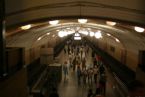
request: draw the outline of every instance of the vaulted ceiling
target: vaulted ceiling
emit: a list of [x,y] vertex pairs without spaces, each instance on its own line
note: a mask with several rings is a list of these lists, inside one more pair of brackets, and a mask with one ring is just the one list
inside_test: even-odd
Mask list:
[[[109,38],[111,42],[111,40],[113,37],[119,39],[120,43],[124,48],[132,49],[133,48],[138,50],[141,49],[145,50],[145,41],[144,32],[142,33],[138,33],[134,30],[134,26],[140,26],[144,28],[145,24],[145,11],[144,7],[145,1],[143,0],[122,0],[124,1],[116,0],[81,0],[83,1],[75,0],[52,0],[54,1],[46,0],[6,0],[6,23],[8,30],[7,28],[6,35],[6,43],[8,47],[19,47],[32,48],[30,47],[41,45],[48,42],[52,46],[64,39],[65,38],[62,38],[58,37],[58,30],[64,29],[67,28],[81,26],[77,21],[78,18],[87,18],[88,22],[85,24],[80,24],[84,28],[90,28],[94,31],[101,30],[104,38]],[[32,28],[28,30],[24,30],[20,29],[21,25],[31,24]],[[49,20],[56,20],[56,19],[61,21],[58,25],[49,25]],[[107,25],[106,22],[107,20],[117,22],[117,25],[113,26]],[[112,37],[111,37],[107,36],[108,33],[111,34]],[[46,33],[50,33],[49,35]]]

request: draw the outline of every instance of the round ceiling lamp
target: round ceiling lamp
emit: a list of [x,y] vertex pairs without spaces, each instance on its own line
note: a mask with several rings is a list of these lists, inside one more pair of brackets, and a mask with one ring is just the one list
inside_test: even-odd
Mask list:
[[83,38],[79,37],[74,37],[74,40],[81,40]]
[[107,33],[107,36],[111,36],[111,34]]
[[90,31],[90,33],[89,33],[92,38],[95,34],[94,32]]
[[108,21],[106,21],[106,24],[112,26],[116,25],[116,22]]
[[42,39],[42,37],[40,37],[37,39],[38,41]]
[[65,31],[59,31],[58,34],[59,37],[62,37],[67,36],[67,32]]
[[116,43],[117,42],[120,42],[119,39],[115,38]]
[[22,31],[23,30],[27,30],[31,28],[33,26],[31,24],[27,24],[29,25],[21,26]]
[[59,22],[59,20],[52,20],[54,21],[49,21],[49,24],[52,25],[57,25]]
[[138,27],[136,26],[134,27],[135,31],[140,32],[144,32],[144,28]]
[[102,38],[102,35],[100,30],[95,33],[95,37],[98,39]]
[[86,23],[87,23],[87,19],[78,19],[78,22],[83,24]]

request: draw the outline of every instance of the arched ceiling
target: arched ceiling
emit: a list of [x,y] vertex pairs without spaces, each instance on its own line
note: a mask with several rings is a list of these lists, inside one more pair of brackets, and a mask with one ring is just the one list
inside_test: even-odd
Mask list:
[[[145,7],[144,9],[145,4],[145,0],[90,0],[57,0],[5,0],[6,10],[6,24],[7,28],[13,27],[12,31],[11,29],[7,29],[6,36],[6,43],[8,47],[19,47],[32,48],[30,47],[41,45],[45,43],[50,42],[51,46],[55,46],[55,44],[63,40],[65,38],[59,38],[56,30],[61,30],[59,29],[70,27],[77,26],[81,25],[76,22],[76,19],[81,18],[86,18],[90,19],[88,23],[83,25],[84,28],[90,28],[94,30],[94,31],[98,30],[98,29],[102,31],[103,35],[104,38],[108,38],[108,37],[106,33],[110,33],[112,37],[109,37],[109,39],[117,38],[120,40],[120,44],[125,48],[127,48],[131,50],[134,49],[140,50],[141,49],[145,50],[145,40],[144,36],[145,34],[141,34],[134,31],[133,28],[135,26],[140,26],[144,27],[145,25]],[[52,26],[48,24],[48,20],[54,20],[56,19],[62,20],[64,21],[55,26]],[[32,24],[33,26],[31,29],[24,31],[20,29],[20,25],[24,25],[22,24]],[[117,22],[117,26],[109,26],[105,24],[106,20],[109,20]],[[46,35],[49,31],[50,35]],[[71,20],[69,19],[73,19],[73,21]],[[16,28],[14,28],[15,25]]]
[[55,0],[5,0],[6,10],[6,19],[7,23],[6,24],[7,26],[11,26],[17,24],[26,22],[42,20],[51,19],[56,19],[56,18],[60,19],[64,18],[81,17],[101,18],[105,19],[109,19],[114,20],[123,21],[140,24],[140,25],[144,25],[145,23],[145,7],[144,9],[145,4],[145,0],[100,0]]
[[[116,23],[118,24],[114,26],[110,26],[104,23],[106,22],[102,20],[101,21],[97,20],[91,20],[93,19],[88,20],[88,23],[84,24],[82,24],[78,23],[76,19],[72,19],[74,20],[60,20],[60,22],[59,24],[54,26],[50,25],[49,24],[48,22],[44,23],[41,24],[41,26],[36,24],[37,25],[28,30],[24,31],[20,31],[13,35],[8,35],[6,41],[8,47],[23,47],[28,49],[34,47],[32,46],[36,46],[44,44],[48,42],[49,43],[50,41],[50,44],[55,44],[50,46],[55,46],[56,41],[57,43],[63,40],[65,38],[60,38],[58,35],[58,30],[60,30],[70,28],[76,29],[77,27],[81,27],[87,29],[89,28],[93,30],[92,31],[96,32],[97,30],[101,30],[104,38],[114,39],[115,42],[115,38],[119,39],[120,43],[117,43],[123,46],[121,47],[126,48],[132,50],[137,49],[135,50],[145,49],[145,38],[143,34],[138,33],[133,30],[133,26],[130,26],[126,25],[127,27],[121,26],[126,24]],[[106,35],[109,33],[111,36]],[[49,35],[47,34],[50,33]],[[86,36],[89,37],[91,36]],[[64,22],[61,22],[62,21]]]

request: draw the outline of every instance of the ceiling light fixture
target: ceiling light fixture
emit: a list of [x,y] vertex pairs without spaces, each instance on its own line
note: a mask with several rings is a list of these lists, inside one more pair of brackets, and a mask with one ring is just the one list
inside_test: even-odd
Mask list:
[[59,37],[62,37],[67,36],[67,32],[65,31],[59,31],[58,34]]
[[59,31],[58,34],[59,37],[64,37],[64,32],[63,31]]
[[38,41],[42,39],[42,37],[40,37],[37,39]]
[[86,23],[87,23],[87,19],[78,19],[78,22],[83,24]]
[[59,20],[52,20],[54,21],[49,21],[49,24],[53,25],[57,25],[59,22]]
[[95,36],[97,38],[102,38],[101,30],[97,30],[96,34],[94,31],[93,32],[91,28],[87,28],[84,26],[85,24],[82,25],[70,27],[68,28],[69,27],[65,28],[62,28],[59,32],[58,30],[58,35],[59,37],[63,37],[69,35],[74,34],[74,37],[81,37],[81,35],[89,35],[91,37]]
[[135,31],[140,32],[144,32],[144,28],[138,27],[136,26],[134,27]]
[[31,24],[27,24],[29,25],[21,26],[22,31],[23,30],[27,30],[31,28],[32,27]]
[[74,40],[81,40],[81,37],[74,37]]
[[75,35],[73,36],[79,37],[81,35],[79,33],[75,33]]
[[107,36],[111,36],[111,34],[107,33]]
[[94,32],[90,31],[90,36],[92,37],[96,34]]
[[120,42],[119,39],[115,38],[116,42]]
[[116,22],[108,21],[106,21],[106,24],[112,26],[116,25]]
[[98,39],[102,38],[102,35],[100,30],[95,33],[95,37]]

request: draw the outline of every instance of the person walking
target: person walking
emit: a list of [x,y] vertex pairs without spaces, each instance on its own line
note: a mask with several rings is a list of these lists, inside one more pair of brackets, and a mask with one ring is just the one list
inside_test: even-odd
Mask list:
[[86,85],[87,76],[87,72],[86,68],[83,68],[82,73],[83,84]]

